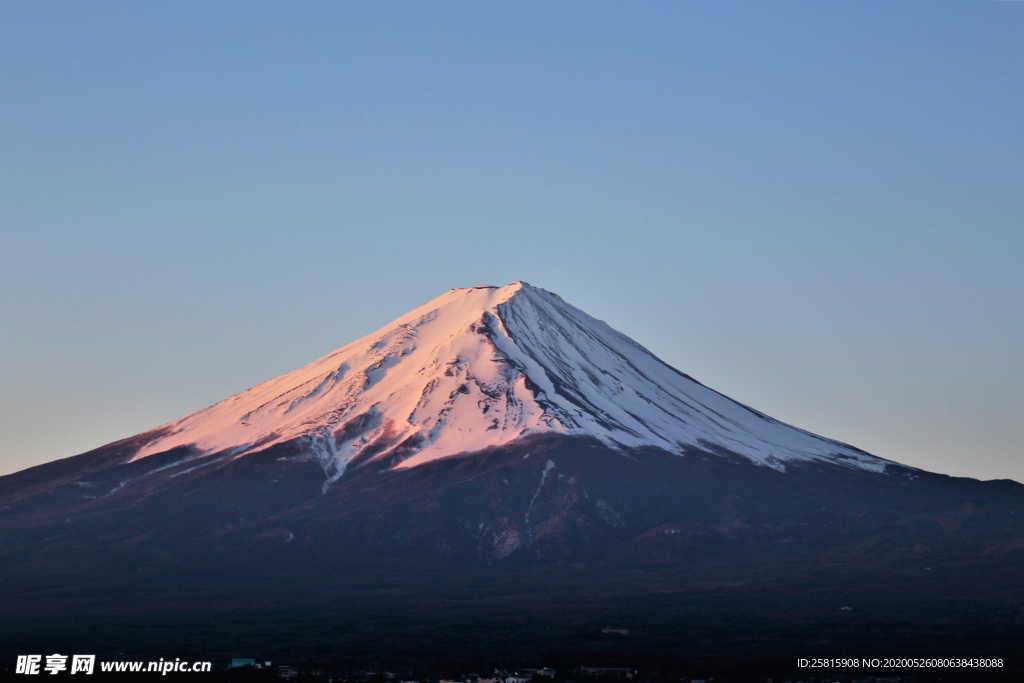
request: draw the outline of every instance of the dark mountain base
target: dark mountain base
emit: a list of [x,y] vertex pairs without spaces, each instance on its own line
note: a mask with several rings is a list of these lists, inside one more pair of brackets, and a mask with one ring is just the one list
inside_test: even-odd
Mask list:
[[[3,655],[70,651],[147,658],[225,659],[249,656],[344,671],[367,668],[440,673],[523,666],[629,665],[645,669],[651,679],[715,674],[749,681],[753,671],[795,671],[797,657],[1002,657],[1008,667],[999,672],[942,672],[945,680],[978,680],[1022,671],[1013,655],[1024,634],[1024,542],[1017,519],[1024,515],[1024,487],[1011,482],[978,482],[894,467],[885,475],[827,465],[792,466],[785,474],[734,457],[695,450],[683,458],[654,450],[612,452],[594,441],[546,436],[482,454],[447,459],[408,470],[354,469],[322,494],[323,474],[298,442],[239,459],[197,459],[185,452],[122,465],[115,454],[56,462],[51,486],[44,471],[0,479]],[[916,672],[917,680],[938,680],[933,672]]]

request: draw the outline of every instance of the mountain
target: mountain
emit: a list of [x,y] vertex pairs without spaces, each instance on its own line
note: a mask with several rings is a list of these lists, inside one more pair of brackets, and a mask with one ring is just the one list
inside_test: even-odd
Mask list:
[[[852,644],[902,643],[901,657],[943,643],[973,656],[1020,635],[1024,614],[1024,487],[1015,482],[954,478],[907,467],[775,420],[716,392],[668,365],[631,339],[546,291],[517,281],[505,286],[450,290],[376,331],[307,365],[145,433],[79,455],[0,477],[0,580],[12,642],[24,647],[69,628],[64,615],[76,614],[76,639],[100,639],[104,624],[146,623],[124,647],[146,648],[184,637],[173,624],[246,613],[247,643],[292,652],[338,644],[364,652],[529,651],[555,646],[580,653],[704,652],[732,644],[773,652],[836,653]],[[605,622],[629,624],[629,639]]]
[[692,446],[722,449],[784,472],[787,461],[820,461],[883,472],[887,462],[847,445],[791,427],[729,399],[665,364],[639,344],[546,291],[519,281],[503,287],[476,287],[449,291],[376,331],[302,368],[266,382],[184,418],[156,428],[131,461],[185,447],[207,467],[218,458],[235,458],[303,437],[324,468],[329,484],[342,476],[350,464],[411,467],[443,457],[505,445],[532,434],[549,433],[592,436],[611,448],[651,446],[680,454]]

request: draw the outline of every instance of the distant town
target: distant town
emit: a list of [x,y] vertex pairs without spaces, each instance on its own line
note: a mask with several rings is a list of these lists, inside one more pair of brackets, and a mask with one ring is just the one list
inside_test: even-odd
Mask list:
[[415,674],[384,670],[368,669],[347,672],[331,671],[322,667],[306,668],[250,658],[233,658],[222,673],[222,680],[252,681],[263,680],[310,681],[336,683],[544,683],[551,681],[597,683],[601,681],[672,681],[676,683],[728,683],[734,681],[754,683],[907,683],[929,679],[901,675],[873,676],[822,673],[804,676],[774,676],[746,673],[698,677],[671,675],[662,670],[645,671],[637,667],[617,665],[613,666],[596,664],[575,666],[561,670],[546,666],[505,669],[496,668],[487,672],[419,672]]

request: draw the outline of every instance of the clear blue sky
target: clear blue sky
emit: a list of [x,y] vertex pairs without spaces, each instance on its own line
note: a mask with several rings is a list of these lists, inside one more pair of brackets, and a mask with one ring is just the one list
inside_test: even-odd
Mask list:
[[775,416],[905,463],[949,473],[1024,480],[1022,405],[1024,329],[1024,2],[814,2],[262,3],[250,2],[7,3],[0,13],[0,222],[0,473],[77,453],[176,417],[307,362],[451,287],[529,280],[607,321],[703,382]]

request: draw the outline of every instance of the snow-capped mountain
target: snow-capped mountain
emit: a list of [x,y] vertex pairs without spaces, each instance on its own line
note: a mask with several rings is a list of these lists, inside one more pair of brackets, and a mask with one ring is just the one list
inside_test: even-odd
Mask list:
[[[638,344],[547,291],[520,283],[449,291],[381,329],[310,364],[156,429],[77,455],[0,477],[0,625],[48,624],[62,634],[74,614],[76,652],[127,646],[103,641],[103,624],[133,620],[138,638],[156,637],[153,654],[167,656],[167,633],[203,636],[180,625],[193,623],[234,632],[246,612],[271,621],[265,630],[289,657],[315,634],[329,640],[315,652],[406,646],[437,655],[424,635],[448,619],[442,647],[500,649],[513,642],[534,654],[555,641],[591,652],[628,644],[677,643],[714,624],[748,624],[758,633],[780,633],[800,625],[797,656],[837,614],[853,633],[878,634],[862,651],[882,652],[909,624],[933,657],[939,619],[953,643],[963,634],[950,615],[950,596],[962,596],[960,615],[1019,643],[1016,605],[1022,605],[1024,487],[1014,482],[959,479],[901,466],[771,419],[672,369]],[[609,623],[628,623],[636,639],[601,633]],[[362,632],[370,641],[346,640]]]
[[235,458],[296,438],[305,438],[333,482],[353,463],[376,461],[403,468],[460,453],[504,445],[528,435],[547,432],[593,436],[612,448],[650,446],[680,454],[690,447],[725,449],[759,464],[783,470],[790,461],[822,461],[880,472],[888,462],[852,447],[782,423],[734,401],[670,367],[632,339],[569,304],[555,294],[524,283],[450,290],[378,330],[313,362],[155,430],[156,437],[139,450],[134,460],[187,445],[204,454]]

